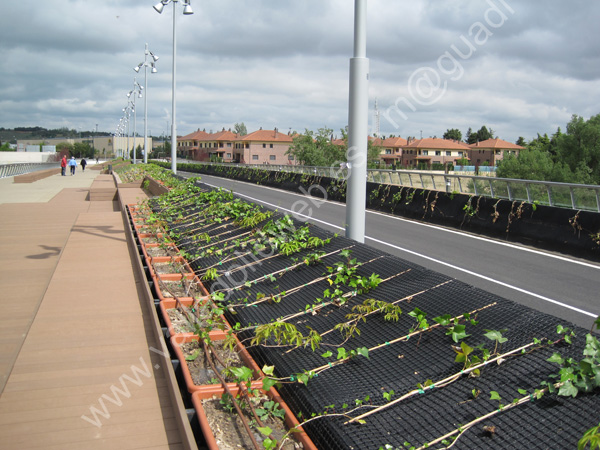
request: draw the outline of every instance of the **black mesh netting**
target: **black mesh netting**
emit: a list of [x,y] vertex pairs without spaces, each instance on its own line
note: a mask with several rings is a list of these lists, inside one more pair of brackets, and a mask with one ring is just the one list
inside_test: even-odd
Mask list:
[[[548,315],[530,309],[367,246],[310,226],[310,235],[332,240],[319,249],[306,249],[291,256],[283,256],[271,247],[255,252],[250,241],[259,224],[252,229],[241,229],[230,220],[200,228],[211,238],[210,245],[195,238],[197,225],[192,222],[177,226],[180,235],[177,245],[195,257],[191,265],[200,276],[208,268],[218,268],[218,278],[206,282],[208,289],[224,293],[228,321],[248,329],[239,335],[259,365],[273,365],[277,377],[288,377],[335,362],[338,345],[347,349],[370,348],[369,359],[360,356],[325,370],[306,384],[283,384],[279,390],[294,412],[308,418],[313,413],[330,413],[305,425],[305,429],[320,449],[377,449],[387,444],[395,448],[405,448],[405,441],[417,447],[441,436],[522,396],[517,389],[531,392],[559,368],[546,360],[555,352],[580,360],[586,331]],[[586,430],[600,421],[600,403],[596,392],[572,398],[550,395],[502,413],[472,427],[461,436],[454,448],[471,449],[573,449]],[[434,317],[447,314],[453,317],[469,312],[479,323],[466,325],[466,343],[473,348],[481,345],[493,351],[495,344],[484,336],[485,330],[505,330],[503,350],[509,351],[543,338],[557,340],[556,327],[558,323],[575,329],[577,336],[573,345],[559,344],[506,358],[501,364],[491,363],[482,369],[479,377],[464,376],[443,388],[432,389],[367,417],[365,425],[345,424],[347,418],[330,416],[351,410],[361,401],[364,405],[354,416],[386,403],[383,394],[392,392],[392,401],[429,380],[437,381],[460,372],[462,364],[455,362],[454,343],[443,327],[435,327]],[[324,338],[319,349],[249,345],[255,325],[283,319],[307,335],[310,326]],[[348,248],[358,264],[356,274],[366,277],[376,274],[383,280],[375,289],[360,295],[353,286],[341,286],[344,301],[333,304],[323,294],[331,286],[327,268],[348,260],[341,251]],[[396,304],[403,310],[397,321],[385,321],[381,313],[369,315],[357,325],[360,333],[348,339],[333,327],[348,320],[353,306],[361,304],[369,298]],[[429,324],[427,331],[405,339],[417,321],[408,314],[417,308],[425,313]],[[318,265],[299,264],[303,258],[316,250],[325,253]],[[490,400],[490,391],[498,391],[502,401]],[[270,220],[281,218],[281,213],[275,211]],[[320,356],[329,350],[334,354],[327,358]],[[484,431],[483,426],[494,427],[495,432]],[[183,215],[197,213],[190,207]],[[294,222],[296,229],[306,224]],[[211,245],[214,251],[205,252]]]

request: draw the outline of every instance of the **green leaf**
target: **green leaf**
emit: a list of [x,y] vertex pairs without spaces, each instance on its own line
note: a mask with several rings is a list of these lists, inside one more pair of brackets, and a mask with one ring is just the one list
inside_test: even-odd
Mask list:
[[200,354],[200,349],[196,349],[192,354],[188,355],[186,355],[185,360],[188,361],[194,361]]
[[563,365],[564,360],[561,355],[562,354],[556,353],[555,353],[546,361],[551,362],[552,362]]
[[262,369],[262,370],[264,374],[269,376],[273,376],[274,368],[274,366],[270,366],[264,365]]
[[446,315],[435,317],[437,318],[433,318],[433,320],[443,326],[446,326],[450,325],[451,321],[451,315],[449,314],[444,314]]
[[359,355],[363,356],[368,359],[369,359],[369,352],[368,348],[364,347],[360,347],[362,348],[357,348],[356,350]]
[[247,367],[231,367],[230,369],[234,376],[239,380],[247,381],[248,380],[252,378],[253,373],[251,369]]
[[501,398],[497,391],[491,391],[490,394],[490,399],[493,400],[501,400]]
[[490,340],[495,341],[499,343],[503,343],[507,341],[508,339],[503,337],[502,334],[503,333],[507,331],[506,329],[502,330],[486,330],[484,331],[488,332],[483,335]]
[[473,348],[469,346],[464,342],[461,342],[461,345],[462,353],[466,356],[473,352]]
[[527,395],[527,391],[523,389],[518,389],[518,392],[522,395]]
[[321,356],[325,358],[328,358],[332,356],[334,354],[330,351],[326,351],[328,352],[323,353]]
[[453,341],[457,343],[461,340],[469,336],[466,332],[465,329],[465,325],[463,325],[457,324],[459,325],[455,325],[445,334],[451,334]]
[[267,391],[272,387],[276,385],[277,383],[276,381],[270,378],[263,378],[262,385],[263,383],[263,390]]
[[578,393],[578,389],[569,381],[567,381],[561,386],[559,390],[558,395],[563,396],[570,396],[574,398],[576,397]]

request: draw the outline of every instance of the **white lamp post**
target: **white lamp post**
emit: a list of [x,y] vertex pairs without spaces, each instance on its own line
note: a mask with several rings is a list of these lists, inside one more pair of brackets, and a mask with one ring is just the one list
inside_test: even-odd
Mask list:
[[124,114],[124,125],[125,123],[127,127],[126,134],[127,134],[126,155],[124,152],[124,160],[129,158],[129,154],[130,134],[130,114],[132,110],[132,103],[130,102],[129,101],[127,107],[123,109]]
[[349,176],[347,182],[346,213],[346,237],[364,243],[366,191],[368,133],[368,83],[369,61],[366,55],[367,0],[355,0],[354,47],[354,54],[350,61],[350,81],[348,139],[348,156]]
[[136,157],[136,137],[137,133],[136,128],[136,110],[135,106],[136,100],[136,92],[141,99],[142,95],[142,91],[144,88],[137,82],[134,77],[134,88],[126,95],[129,99],[133,93],[133,98],[132,102],[133,104],[134,120],[133,143],[133,164],[137,164]]
[[[176,4],[180,0],[161,0],[161,2],[155,5],[154,8],[158,13],[162,13],[164,6],[172,2],[173,4],[173,51],[172,74],[172,110],[171,145],[172,171],[175,175],[177,171],[177,164],[176,160],[177,156],[177,143],[176,120]],[[194,14],[190,4],[190,0],[181,0],[184,5],[183,15],[189,15]]]
[[[146,94],[144,97],[144,163],[147,164],[148,160],[148,152],[147,121],[147,106],[148,92],[147,69],[149,67],[151,67],[151,73],[156,73],[157,70],[154,63],[160,58],[148,50],[148,45],[146,42],[145,47],[145,55],[144,62],[139,64],[134,70],[139,73],[140,68],[144,66],[144,85],[146,88]],[[146,60],[149,54],[153,60],[149,62]]]

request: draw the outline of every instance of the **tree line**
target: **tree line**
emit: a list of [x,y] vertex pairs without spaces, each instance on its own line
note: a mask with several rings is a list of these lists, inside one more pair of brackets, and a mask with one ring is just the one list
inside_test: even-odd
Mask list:
[[497,169],[497,176],[501,178],[511,178],[596,185],[600,185],[600,114],[586,120],[581,116],[573,115],[571,120],[567,125],[565,134],[560,127],[550,138],[547,134],[539,135],[526,145],[526,149],[519,152],[519,156],[509,155],[500,162]]

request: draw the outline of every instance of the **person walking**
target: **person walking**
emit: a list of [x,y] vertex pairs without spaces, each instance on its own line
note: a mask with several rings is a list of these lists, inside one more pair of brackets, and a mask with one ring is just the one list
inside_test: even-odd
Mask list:
[[87,161],[83,158],[82,157],[81,164],[80,162],[82,169],[83,173],[85,170],[86,164],[87,166]]
[[77,165],[77,163],[74,157],[74,156],[69,160],[68,164],[70,168],[71,175],[72,177],[75,173],[75,169]]
[[67,162],[66,155],[63,155],[63,157],[61,161],[61,174],[62,176],[66,176],[66,172]]

